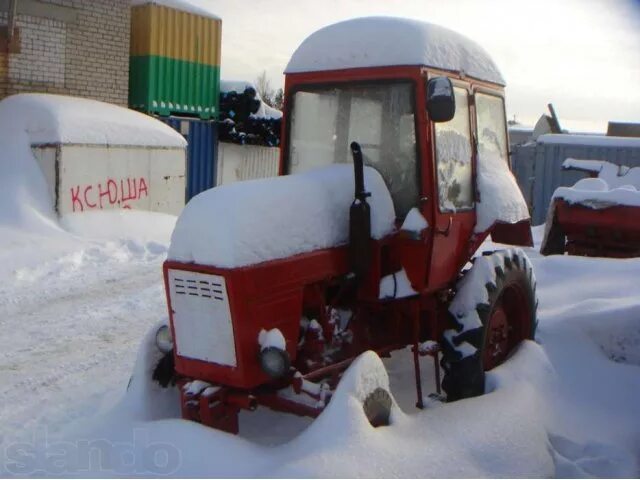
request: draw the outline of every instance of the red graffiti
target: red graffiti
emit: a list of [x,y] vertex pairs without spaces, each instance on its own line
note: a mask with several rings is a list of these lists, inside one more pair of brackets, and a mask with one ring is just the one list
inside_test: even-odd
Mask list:
[[117,205],[123,208],[132,208],[127,202],[138,200],[144,197],[148,197],[148,187],[147,182],[144,177],[136,178],[127,177],[117,181],[111,178],[106,179],[106,181],[87,185],[77,185],[70,189],[72,208],[73,212],[97,208],[102,209],[109,206]]

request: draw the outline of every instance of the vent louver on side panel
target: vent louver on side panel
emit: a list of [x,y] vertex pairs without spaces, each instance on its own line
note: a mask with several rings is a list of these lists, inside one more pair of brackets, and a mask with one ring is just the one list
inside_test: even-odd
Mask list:
[[182,270],[171,270],[169,272],[169,279],[171,306],[173,313],[173,324],[175,332],[176,353],[180,356],[215,363],[227,366],[233,366],[237,364],[232,320],[228,296],[224,277]]

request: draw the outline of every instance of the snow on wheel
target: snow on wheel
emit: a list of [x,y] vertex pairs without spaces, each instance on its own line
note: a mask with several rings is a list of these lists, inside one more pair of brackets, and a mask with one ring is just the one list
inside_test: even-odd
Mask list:
[[503,363],[519,344],[526,339],[533,339],[537,325],[536,314],[537,306],[535,277],[529,260],[521,249],[507,249],[476,258],[473,266],[458,283],[456,294],[449,308],[453,328],[444,332],[442,364],[445,374],[442,384],[449,401],[480,395],[484,392],[485,372]]

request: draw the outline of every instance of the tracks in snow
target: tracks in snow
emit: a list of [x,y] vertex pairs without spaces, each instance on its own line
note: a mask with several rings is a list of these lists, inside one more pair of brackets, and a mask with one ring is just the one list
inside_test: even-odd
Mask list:
[[0,420],[5,438],[30,438],[36,425],[46,425],[54,432],[78,416],[94,413],[106,399],[105,395],[119,385],[124,388],[134,361],[138,345],[146,330],[166,314],[161,272],[162,252],[131,248],[127,244],[99,246],[64,257],[31,271],[17,272],[14,284],[0,287],[0,392]]

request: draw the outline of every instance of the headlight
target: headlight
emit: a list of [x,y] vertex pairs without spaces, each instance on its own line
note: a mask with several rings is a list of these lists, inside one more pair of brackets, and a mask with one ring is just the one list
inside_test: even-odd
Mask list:
[[158,330],[156,334],[156,344],[159,350],[163,353],[170,353],[173,349],[173,341],[171,331],[167,325],[162,325]]
[[290,360],[287,352],[279,348],[271,346],[263,349],[260,353],[260,361],[263,371],[273,379],[281,378],[283,376],[289,371],[290,365]]

